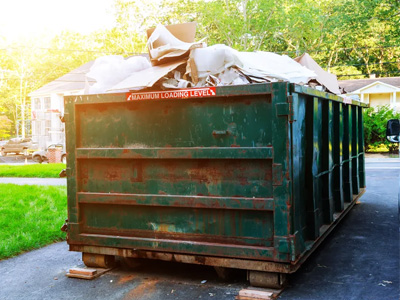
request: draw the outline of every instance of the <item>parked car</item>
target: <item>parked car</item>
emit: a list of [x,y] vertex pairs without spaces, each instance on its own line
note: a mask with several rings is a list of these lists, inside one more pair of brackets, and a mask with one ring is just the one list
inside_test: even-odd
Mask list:
[[42,150],[36,151],[32,154],[32,160],[36,162],[41,163],[47,161],[48,161],[48,149],[60,148],[61,150],[61,161],[62,163],[66,163],[66,157],[65,146],[62,144],[51,144],[53,145],[49,145],[46,150]]
[[392,119],[387,122],[386,137],[389,142],[394,143],[399,143],[400,141],[400,120],[398,119]]
[[12,139],[11,139],[6,143],[0,146],[1,148],[1,155],[5,157],[8,153],[23,154],[30,154],[38,149],[38,144],[33,142],[32,142],[31,138],[14,138]]

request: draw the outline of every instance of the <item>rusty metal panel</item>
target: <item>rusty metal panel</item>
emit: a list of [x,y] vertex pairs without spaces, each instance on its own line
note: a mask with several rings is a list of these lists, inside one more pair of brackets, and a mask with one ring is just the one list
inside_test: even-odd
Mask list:
[[202,256],[214,265],[223,258],[294,264],[307,256],[311,249],[315,248],[362,192],[365,185],[361,106],[355,103],[346,104],[338,97],[296,85],[282,82],[278,83],[214,88],[212,96],[191,98],[183,95],[163,99],[141,93],[141,97],[135,97],[133,93],[74,96],[65,97],[68,179],[68,242],[72,249],[121,249],[122,254],[133,250],[166,253],[168,257],[183,255]]

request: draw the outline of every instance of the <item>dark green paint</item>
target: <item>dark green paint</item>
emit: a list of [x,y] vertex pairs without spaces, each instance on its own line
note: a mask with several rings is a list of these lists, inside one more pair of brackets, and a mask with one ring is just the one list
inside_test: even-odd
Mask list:
[[162,251],[178,253],[274,261],[288,263],[296,261],[307,252],[345,210],[345,202],[353,202],[353,194],[359,194],[365,186],[365,175],[362,124],[362,105],[343,103],[343,98],[301,86],[281,82],[277,83],[216,88],[215,98],[126,101],[126,94],[71,96],[65,98],[68,177],[69,244]]

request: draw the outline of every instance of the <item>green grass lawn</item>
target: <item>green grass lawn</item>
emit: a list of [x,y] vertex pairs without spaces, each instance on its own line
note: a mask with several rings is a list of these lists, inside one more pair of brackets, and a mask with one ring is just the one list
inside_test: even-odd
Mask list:
[[17,255],[22,252],[38,248],[56,241],[64,240],[67,235],[59,230],[67,217],[67,194],[65,186],[35,186],[7,184],[0,184],[0,260]]
[[0,177],[29,177],[50,178],[58,178],[61,171],[66,168],[66,164],[59,163],[57,164],[41,164],[19,165],[0,165]]

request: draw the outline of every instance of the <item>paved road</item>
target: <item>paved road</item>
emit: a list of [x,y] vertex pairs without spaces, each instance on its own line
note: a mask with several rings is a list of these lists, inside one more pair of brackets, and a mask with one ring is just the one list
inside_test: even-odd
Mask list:
[[7,177],[0,177],[0,183],[11,183],[21,185],[53,185],[51,186],[66,185],[67,183],[66,178],[19,178],[11,177],[13,178]]
[[[387,160],[381,161],[367,160],[367,191],[361,199],[361,203],[355,207],[329,237],[300,269],[296,274],[290,276],[290,283],[281,296],[281,300],[360,300],[399,300],[399,244],[398,201],[400,160]],[[92,281],[65,278],[65,272],[71,267],[81,264],[79,253],[68,252],[66,243],[59,243],[0,262],[0,300],[27,299],[146,299],[160,300],[167,299],[233,299],[240,289],[248,287],[244,272],[239,272],[236,280],[228,283],[218,280],[213,269],[208,267],[153,261],[146,261],[137,268],[131,269],[120,267]]]
[[[55,186],[62,185],[66,185],[66,178],[30,178],[0,177],[0,183],[11,183],[21,185],[51,185]],[[0,156],[0,164],[14,165],[37,164],[37,163],[32,161],[28,156],[25,162],[25,157],[22,155],[17,155],[12,154],[5,156]]]
[[361,199],[361,204],[354,207],[350,213],[314,254],[291,279],[291,286],[285,290],[281,298],[287,300],[326,299],[399,300],[399,222],[398,215],[399,207],[400,159],[366,159],[367,191]]
[[0,177],[0,183],[10,183],[22,185],[26,184],[31,185],[67,185],[67,179],[65,178],[27,178],[7,177]]
[[9,154],[6,156],[0,156],[0,164],[22,164],[26,163],[30,164],[34,163],[31,158],[30,156],[25,157],[24,155]]

